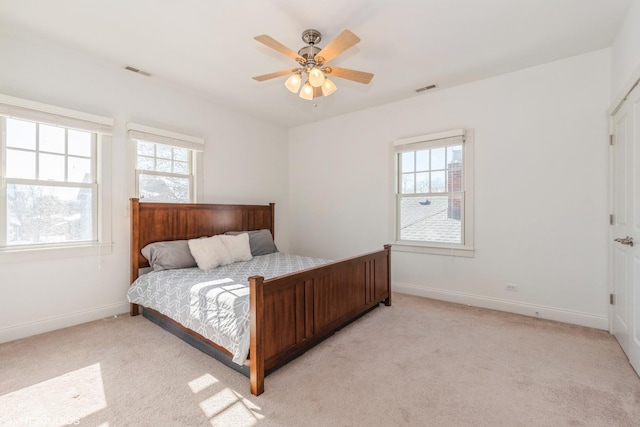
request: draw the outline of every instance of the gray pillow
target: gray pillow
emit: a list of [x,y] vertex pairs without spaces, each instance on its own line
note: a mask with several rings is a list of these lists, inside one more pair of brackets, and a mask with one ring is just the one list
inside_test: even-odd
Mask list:
[[175,241],[164,241],[151,243],[142,248],[141,253],[149,262],[154,271],[158,271],[171,269],[188,268],[198,266],[190,251],[187,240],[177,240]]
[[249,233],[249,243],[252,256],[266,255],[271,253],[278,252],[278,250],[273,240],[270,230],[266,229],[261,230],[247,231],[231,231],[224,233],[228,235],[236,235],[244,233]]

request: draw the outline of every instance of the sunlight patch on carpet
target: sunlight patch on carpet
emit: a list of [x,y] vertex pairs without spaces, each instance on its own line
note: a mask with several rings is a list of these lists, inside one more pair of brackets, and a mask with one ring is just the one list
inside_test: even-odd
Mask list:
[[195,379],[189,382],[188,384],[192,391],[192,392],[196,394],[209,387],[219,382],[217,379],[210,374],[207,373],[198,378]]
[[82,418],[106,408],[107,404],[100,365],[97,363],[4,395],[0,396],[0,425],[18,426],[23,425],[42,425],[53,426],[76,425],[80,424]]
[[[234,425],[251,426],[256,424],[265,417],[259,414],[260,408],[250,401],[245,399],[242,395],[225,386],[210,374],[207,373],[187,383],[194,394],[212,395],[199,402],[199,405],[202,411],[209,420],[212,426],[223,426]],[[218,388],[210,388],[218,384]],[[208,389],[208,392],[203,392]]]

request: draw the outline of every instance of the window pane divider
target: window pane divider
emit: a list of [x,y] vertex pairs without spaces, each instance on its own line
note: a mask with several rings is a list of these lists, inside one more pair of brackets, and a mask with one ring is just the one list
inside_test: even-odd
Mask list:
[[458,195],[462,196],[466,193],[463,191],[457,191],[455,192],[443,192],[421,193],[397,193],[398,196],[405,197],[435,197],[454,196]]
[[182,178],[186,178],[191,176],[191,174],[181,174],[173,172],[163,172],[153,171],[142,169],[136,169],[136,173],[138,174],[149,175],[160,176],[171,177]]
[[6,184],[7,184],[38,186],[62,187],[73,188],[92,188],[97,187],[97,183],[91,183],[69,182],[62,181],[44,180],[37,180],[14,178],[5,178]]

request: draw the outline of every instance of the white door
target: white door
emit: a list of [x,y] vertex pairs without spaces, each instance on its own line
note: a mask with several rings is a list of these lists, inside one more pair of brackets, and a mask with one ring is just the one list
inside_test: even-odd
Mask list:
[[612,331],[627,355],[632,366],[640,375],[640,87],[636,87],[629,95],[613,118],[614,132],[612,175],[613,180],[612,191],[613,219],[611,249],[611,262],[613,286]]

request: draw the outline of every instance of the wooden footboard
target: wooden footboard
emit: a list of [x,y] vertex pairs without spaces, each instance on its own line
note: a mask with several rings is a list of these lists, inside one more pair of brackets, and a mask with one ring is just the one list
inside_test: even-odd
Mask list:
[[252,394],[259,395],[264,391],[264,380],[265,374],[294,358],[350,322],[381,303],[391,306],[390,271],[390,245],[385,245],[384,250],[324,265],[268,280],[261,277],[249,278],[250,288],[251,342],[250,347],[250,377]]

